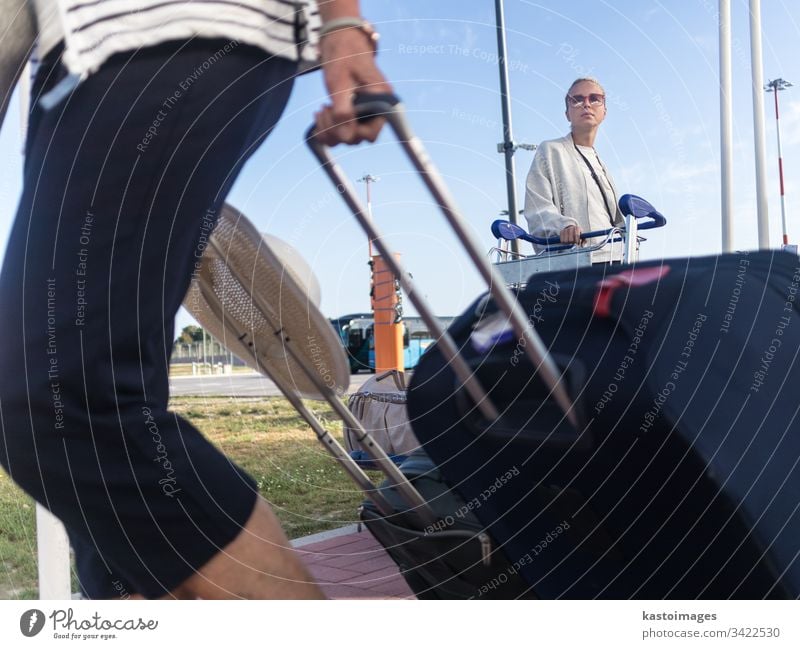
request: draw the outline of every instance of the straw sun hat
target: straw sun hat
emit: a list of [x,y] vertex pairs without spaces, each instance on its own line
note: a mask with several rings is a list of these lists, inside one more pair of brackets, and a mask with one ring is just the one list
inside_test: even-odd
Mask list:
[[225,203],[183,303],[205,329],[249,366],[281,381],[303,397],[323,398],[323,391],[330,390],[343,395],[349,385],[349,366],[338,334],[318,309],[320,298],[319,284],[311,269],[295,248],[275,237],[261,234],[241,212]]

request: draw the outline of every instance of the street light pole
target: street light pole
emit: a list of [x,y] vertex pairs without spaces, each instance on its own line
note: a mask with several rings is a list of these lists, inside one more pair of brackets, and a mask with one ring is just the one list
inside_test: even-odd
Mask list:
[[[372,211],[371,194],[371,184],[379,181],[381,179],[368,173],[356,180],[359,182],[364,182],[366,185],[367,213],[368,218],[372,221],[373,217]],[[373,256],[372,247],[372,241],[370,238],[369,243],[369,256],[371,261]]]
[[[505,155],[505,163],[508,209],[509,220],[517,225],[517,207],[515,170],[513,157],[515,150],[512,129],[510,95],[505,34],[505,22],[503,0],[495,0],[496,29],[500,83],[504,142],[497,146],[499,151]],[[518,253],[518,243],[516,239],[511,242],[511,246],[514,253]]]
[[769,81],[764,87],[766,91],[775,93],[774,94],[777,140],[779,181],[780,189],[780,196],[782,223],[783,239],[784,246],[788,244],[788,239],[786,217],[785,198],[783,172],[782,155],[780,131],[779,112],[778,92],[794,85],[781,78]]

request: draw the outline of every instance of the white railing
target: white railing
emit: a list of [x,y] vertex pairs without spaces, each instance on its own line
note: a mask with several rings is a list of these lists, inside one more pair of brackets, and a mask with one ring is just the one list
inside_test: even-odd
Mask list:
[[70,556],[70,548],[67,535],[62,523],[46,509],[37,503],[36,510],[37,544],[39,591],[39,599],[44,600],[54,599],[58,600],[71,599]]

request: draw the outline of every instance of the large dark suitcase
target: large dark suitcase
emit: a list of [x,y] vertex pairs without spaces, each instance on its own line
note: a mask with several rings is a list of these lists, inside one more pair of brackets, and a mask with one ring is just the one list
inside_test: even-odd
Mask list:
[[582,425],[576,431],[552,402],[522,350],[523,342],[511,337],[489,298],[480,299],[451,326],[451,333],[503,415],[493,422],[483,419],[435,348],[426,353],[416,370],[408,394],[409,415],[418,439],[465,502],[481,501],[474,513],[539,598],[776,598],[800,596],[800,421],[798,414],[800,331],[797,303],[800,269],[797,257],[783,253],[762,252],[590,268],[533,276],[518,298],[564,374]]

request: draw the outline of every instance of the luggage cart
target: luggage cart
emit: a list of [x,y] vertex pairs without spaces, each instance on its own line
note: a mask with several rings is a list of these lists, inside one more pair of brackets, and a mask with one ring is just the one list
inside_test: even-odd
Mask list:
[[[496,255],[495,267],[509,287],[525,287],[528,278],[537,273],[574,269],[591,264],[592,253],[610,245],[612,259],[620,263],[631,263],[638,260],[638,244],[645,239],[638,236],[638,231],[662,227],[666,224],[666,219],[647,200],[632,194],[624,194],[619,201],[619,207],[625,218],[625,227],[582,233],[581,238],[585,240],[603,237],[601,241],[589,246],[560,245],[559,237],[543,238],[532,236],[519,226],[504,220],[495,220],[491,226],[492,233],[497,239],[497,245],[488,252]],[[532,255],[522,255],[514,252],[504,244],[514,240],[520,240],[546,247],[542,252]]]

